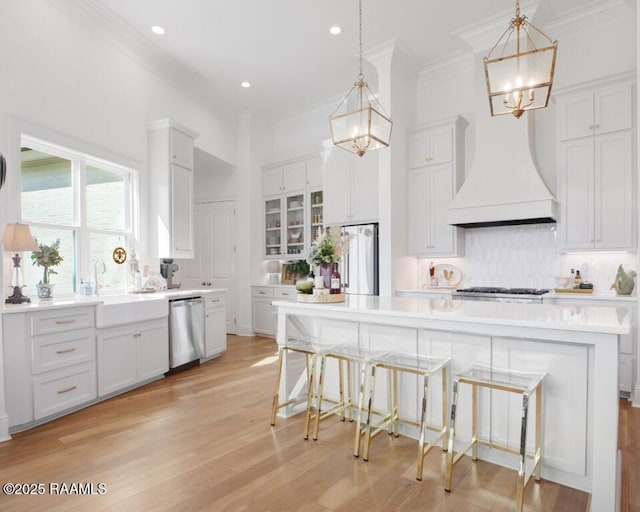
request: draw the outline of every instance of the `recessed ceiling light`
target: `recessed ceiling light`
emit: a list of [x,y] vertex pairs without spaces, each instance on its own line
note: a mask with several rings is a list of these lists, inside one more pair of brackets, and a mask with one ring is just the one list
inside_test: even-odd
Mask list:
[[340,34],[342,29],[341,28],[340,26],[335,25],[331,27],[330,26],[329,33],[332,35],[338,35]]
[[246,81],[244,81],[241,83],[241,87],[245,88],[249,88],[251,86],[250,82]]
[[156,25],[155,25],[151,27],[152,32],[153,32],[158,35],[162,35],[165,34],[165,30],[163,27]]

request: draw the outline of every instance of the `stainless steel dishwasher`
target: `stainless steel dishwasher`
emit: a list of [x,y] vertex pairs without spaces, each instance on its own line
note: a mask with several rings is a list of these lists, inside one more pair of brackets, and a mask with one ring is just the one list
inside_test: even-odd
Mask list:
[[198,297],[184,297],[169,300],[170,313],[169,318],[170,342],[169,365],[171,370],[204,357],[205,349],[205,317],[204,298]]

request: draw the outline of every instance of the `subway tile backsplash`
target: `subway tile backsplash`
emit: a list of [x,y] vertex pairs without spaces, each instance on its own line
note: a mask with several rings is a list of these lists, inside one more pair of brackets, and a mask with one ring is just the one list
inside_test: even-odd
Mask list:
[[[463,274],[462,287],[481,286],[552,288],[557,286],[555,276],[568,275],[571,268],[579,269],[584,281],[592,282],[596,293],[615,293],[609,291],[619,264],[623,264],[624,270],[636,270],[637,261],[635,253],[583,253],[557,254],[556,224],[540,224],[536,225],[514,226],[465,229],[465,258],[418,258],[418,288],[427,282],[428,268],[430,260],[436,264],[449,263],[459,267]],[[638,294],[635,289],[633,295]]]

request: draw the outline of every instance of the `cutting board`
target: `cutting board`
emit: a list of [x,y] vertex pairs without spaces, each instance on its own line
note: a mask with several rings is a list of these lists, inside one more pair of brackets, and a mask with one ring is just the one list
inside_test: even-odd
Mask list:
[[587,294],[591,294],[593,293],[593,289],[579,289],[581,288],[575,289],[560,288],[556,288],[553,290],[557,293],[570,293]]

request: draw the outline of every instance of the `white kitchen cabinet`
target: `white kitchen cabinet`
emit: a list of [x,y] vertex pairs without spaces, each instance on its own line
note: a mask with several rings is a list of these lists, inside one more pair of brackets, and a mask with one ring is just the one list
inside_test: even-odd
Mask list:
[[409,160],[407,213],[408,245],[408,254],[424,256],[455,256],[464,254],[464,233],[462,229],[449,225],[446,221],[446,209],[464,180],[464,135],[463,131],[467,124],[460,116],[415,128],[409,132],[408,139]]
[[635,222],[636,212],[634,183],[633,150],[633,130],[627,130],[600,135],[581,138],[560,143],[559,148],[559,196],[561,204],[561,218],[559,222],[560,241],[559,246],[561,250],[633,250],[636,245]]
[[198,134],[170,120],[166,119],[148,124],[150,205],[150,238],[152,255],[162,258],[194,258],[193,212],[193,140]]
[[209,359],[220,355],[227,349],[226,310],[226,296],[225,292],[215,292],[213,293],[208,293],[204,295],[205,301],[205,359]]
[[634,103],[632,85],[629,81],[588,90],[574,90],[556,96],[558,117],[557,121],[559,141],[563,141],[614,132],[633,128],[633,107]]
[[367,153],[362,157],[352,154],[334,146],[325,148],[325,156],[323,170],[324,192],[324,225],[345,225],[378,221],[378,152]]
[[427,165],[434,165],[453,161],[454,154],[454,125],[449,123],[442,125],[433,127],[412,132],[408,137],[408,164],[409,168],[421,167]]
[[290,300],[295,301],[297,297],[297,292],[295,286],[285,286],[281,285],[273,286],[264,285],[262,286],[252,286],[252,311],[253,331],[258,334],[273,337],[276,335],[276,321],[272,304],[273,300]]
[[9,427],[20,430],[48,417],[86,405],[96,398],[94,308],[86,306],[56,309],[33,312],[3,314],[3,352],[5,364],[6,408],[9,418]]
[[630,332],[627,334],[620,335],[619,346],[619,373],[618,375],[620,396],[628,398],[632,393],[635,380],[635,362],[637,357],[636,342],[638,330],[638,303],[635,301],[613,300],[600,300],[588,297],[582,298],[570,297],[556,297],[553,302],[558,305],[575,306],[591,306],[614,307],[619,309],[621,313],[628,315],[630,326]]
[[310,194],[318,192],[322,188],[321,163],[318,155],[310,155],[294,160],[270,165],[263,168],[262,179],[263,203],[264,207],[263,220],[263,238],[264,257],[268,259],[279,259],[285,256],[295,260],[304,257],[311,242],[311,221]]
[[167,318],[138,324],[131,324],[120,327],[98,330],[97,340],[98,396],[105,396],[140,384],[161,376],[169,370],[169,354],[168,327]]

